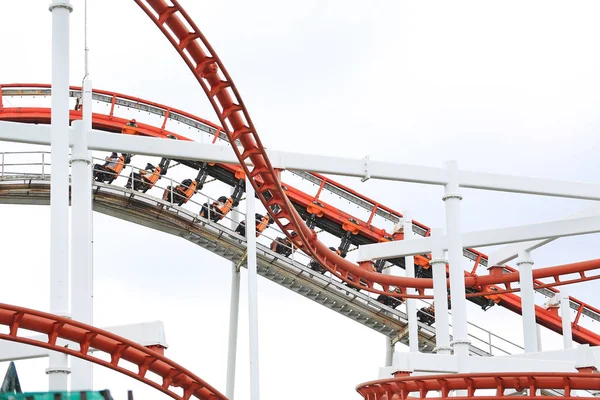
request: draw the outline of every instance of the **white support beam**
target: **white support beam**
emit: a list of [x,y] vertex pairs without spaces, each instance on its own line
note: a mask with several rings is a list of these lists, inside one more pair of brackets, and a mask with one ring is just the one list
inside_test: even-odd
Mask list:
[[[411,352],[419,352],[419,344],[416,301],[416,299],[407,298],[406,301],[407,317],[409,333],[409,348]],[[411,217],[409,212],[405,210],[403,213],[403,223],[404,241],[409,241],[413,239],[413,226]],[[415,278],[414,256],[407,256],[405,259],[405,273],[407,278]],[[411,295],[416,294],[416,290],[412,288],[407,288],[407,294]]]
[[529,252],[524,252],[519,255],[517,262],[519,271],[520,283],[521,311],[523,318],[523,324],[524,346],[525,353],[532,353],[538,351],[538,340],[536,318],[533,280],[532,271],[534,263]]
[[[473,248],[520,242],[524,242],[541,239],[580,235],[600,232],[600,216],[591,216],[589,217],[577,218],[503,228],[463,233],[462,238],[464,248]],[[418,254],[430,253],[432,249],[432,238],[428,237],[407,241],[388,242],[359,246],[357,260],[362,261],[392,258]],[[448,237],[444,236],[441,240],[443,249],[448,250]]]
[[[152,321],[152,322],[133,324],[103,328],[105,330],[133,341],[143,346],[160,346],[166,348],[168,347],[166,341],[164,328],[164,324],[160,321]],[[37,358],[48,357],[50,351],[43,348],[10,341],[0,341],[0,362],[12,361]],[[47,343],[47,335],[36,335],[31,338]],[[58,338],[57,344],[62,345],[68,344],[69,342]],[[90,353],[96,350],[90,347]]]
[[[82,98],[83,102],[83,120],[73,121],[73,128],[79,128],[71,138],[75,140],[71,153],[71,227],[72,231],[71,240],[71,318],[93,326],[93,232],[92,223],[93,219],[92,206],[92,159],[87,144],[87,134],[92,126],[92,82],[87,77],[83,82]],[[93,390],[93,371],[92,364],[74,356],[71,360],[72,373],[70,379],[70,391],[76,391]]]
[[[548,239],[534,241],[530,241],[507,245],[497,250],[488,256],[488,266],[494,266],[503,265],[517,258],[519,253],[526,251],[531,252],[559,238],[546,238]],[[572,219],[600,215],[600,204],[596,203],[587,207],[565,217],[564,219]]]
[[[56,315],[68,317],[70,312],[69,295],[69,112],[69,50],[70,28],[70,14],[73,8],[68,0],[54,0],[48,9],[52,15],[52,31],[51,86],[52,95],[51,102],[51,123],[50,127],[52,168],[50,203],[50,271],[49,275],[50,299],[50,311]],[[68,387],[68,376],[70,372],[68,355],[56,352],[50,352],[49,359],[49,365],[47,370],[50,391],[66,391]]]
[[[268,155],[274,168],[325,173],[362,178],[366,176],[375,179],[389,180],[438,185],[445,185],[448,181],[445,169],[441,168],[411,165],[360,159],[356,159],[268,150]],[[230,147],[192,142],[114,134],[93,130],[89,136],[89,147],[94,150],[115,151],[146,155],[235,164],[239,163]],[[600,200],[600,184],[571,182],[468,171],[458,171],[459,187],[579,199]],[[0,141],[8,141],[39,144],[49,144],[49,139],[39,132],[26,137],[20,134],[26,130],[17,127],[18,123],[0,122]],[[33,125],[27,131],[32,133],[38,126]]]
[[498,174],[469,171],[459,171],[459,185],[465,188],[500,191],[514,193],[529,194],[580,199],[593,199],[598,200],[600,193],[599,189],[600,185],[596,184],[575,182],[559,181],[547,179],[506,175]]
[[[240,265],[244,260],[242,259],[239,263],[233,262],[232,267],[230,306],[228,348],[228,354],[226,376],[226,395],[228,399],[234,400],[237,356],[237,348],[239,317],[240,289]],[[231,215],[230,227],[232,231],[236,230],[241,215],[234,209]],[[235,190],[232,186],[230,194],[233,194]]]
[[259,362],[259,346],[258,315],[257,288],[257,258],[256,249],[255,192],[253,187],[250,182],[249,178],[246,179],[246,229],[248,284],[248,314],[249,338],[250,400],[260,400]]
[[567,286],[562,286],[560,289],[560,311],[562,326],[562,332],[564,349],[569,349],[573,348],[572,331],[572,326],[570,305],[569,294],[569,290]]
[[448,260],[446,259],[445,252],[440,244],[440,239],[442,235],[441,230],[435,228],[431,230],[431,236],[433,240],[432,258],[430,262],[432,270],[434,297],[435,313],[436,346],[435,350],[437,354],[451,354],[452,348],[450,345],[450,331],[448,301],[448,292],[446,276],[446,267]]

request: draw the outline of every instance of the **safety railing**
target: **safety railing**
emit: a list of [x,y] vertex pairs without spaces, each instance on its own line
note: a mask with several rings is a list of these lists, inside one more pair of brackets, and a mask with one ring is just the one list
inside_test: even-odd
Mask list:
[[[489,356],[506,355],[524,352],[524,347],[500,336],[478,325],[468,321],[468,329],[467,333],[472,346],[484,350]],[[428,317],[434,319],[435,315],[429,310],[433,303],[423,300],[419,300],[420,304],[425,304],[425,306],[421,308],[417,307],[419,313],[423,313]],[[451,322],[448,327],[452,328]]]
[[[211,122],[181,110],[131,96],[102,90],[93,90],[92,99],[110,106],[110,117],[114,114],[116,107],[122,107],[145,112],[163,118],[161,130],[165,129],[167,121],[174,121],[189,127],[213,136],[213,143],[219,140],[228,142],[227,137],[219,126]],[[294,171],[289,171],[293,174],[311,182],[319,187],[315,199],[319,198],[320,193],[324,190],[347,200],[370,213],[367,223],[369,227],[375,215],[396,224],[401,219],[401,214],[331,179],[315,173]],[[0,112],[3,108],[2,98],[17,97],[43,97],[51,95],[50,85],[46,84],[4,84],[0,85]],[[570,297],[570,308],[576,311],[575,326],[579,321],[582,315],[600,322],[600,309],[587,304],[573,297]],[[465,248],[462,252],[466,258],[474,262],[471,274],[475,273],[479,266],[487,267],[487,256],[474,249]],[[552,297],[558,290],[552,287],[536,287],[542,285],[542,281],[534,281],[536,291],[547,297]],[[429,228],[421,223],[413,220],[413,231],[418,235],[426,237],[429,233]],[[81,87],[71,87],[70,98],[81,99]],[[505,267],[508,272],[515,272],[511,267]]]
[[[177,213],[184,212],[200,223],[214,226],[218,224],[211,220],[211,211],[209,206],[207,217],[201,217],[196,210],[190,213],[190,209],[201,209],[205,205],[219,200],[198,190],[185,204],[185,208],[176,205],[174,188],[183,183],[163,175],[150,189],[153,194],[146,194],[122,187],[118,189],[127,195],[141,195],[145,198],[152,200],[156,207],[165,207]],[[24,176],[31,179],[50,180],[50,152],[37,151],[39,152],[6,152],[0,153],[0,180],[22,180]],[[522,351],[522,347],[500,336],[473,323],[469,323],[470,330],[469,334],[475,347],[481,349],[490,354],[511,354]],[[309,266],[311,259],[297,249],[293,243],[280,242],[279,245],[290,253],[289,257],[275,251],[272,245],[276,239],[285,237],[277,225],[271,225],[257,236],[257,240],[263,251],[269,250],[280,258],[289,258],[292,264],[299,265],[317,275]],[[135,176],[144,170],[129,164],[124,167],[119,174],[114,174],[113,184],[98,186],[97,190],[104,190],[108,187],[117,187],[117,179],[121,181],[132,179],[132,187],[136,182],[144,182]],[[220,219],[218,225],[223,226],[233,226],[241,221],[245,220],[245,213],[233,207],[229,212]],[[356,289],[347,286],[339,279],[328,272],[320,276],[332,282],[336,282],[336,286],[341,290],[356,292]],[[359,293],[366,303],[376,302],[382,306],[370,293]],[[245,237],[236,232],[234,228],[228,228],[231,236],[245,241]],[[104,163],[107,159],[93,158],[93,165]],[[420,322],[420,327],[429,331],[433,329]],[[156,192],[164,194],[159,198],[155,197]],[[100,172],[111,174],[108,170],[101,170]],[[406,318],[406,313],[402,311],[402,316]]]
[[7,176],[22,175],[26,175],[30,173],[40,174],[40,171],[43,179],[50,174],[51,163],[50,162],[50,153],[43,151],[36,151],[34,152],[0,152],[0,180]]

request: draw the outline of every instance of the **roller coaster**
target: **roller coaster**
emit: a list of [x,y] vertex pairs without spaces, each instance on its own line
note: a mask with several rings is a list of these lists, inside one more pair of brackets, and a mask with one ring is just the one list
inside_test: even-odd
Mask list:
[[[182,141],[193,141],[166,128],[174,121],[212,138],[213,145],[224,145],[233,151],[239,163],[223,163],[163,157],[158,165],[135,166],[137,154],[117,153],[94,163],[93,210],[186,239],[242,267],[248,258],[248,238],[240,221],[248,218],[236,208],[249,182],[266,213],[257,215],[257,274],[387,336],[394,343],[408,344],[409,316],[398,307],[409,299],[432,300],[433,294],[432,253],[415,254],[413,266],[407,267],[404,257],[354,263],[344,257],[351,247],[405,240],[405,232],[398,227],[404,215],[320,173],[296,170],[281,171],[272,164],[239,93],[218,55],[178,1],[134,0],[169,41],[196,78],[217,114],[219,124],[178,109],[128,95],[95,89],[90,98],[108,107],[108,114],[92,113],[92,128],[106,133]],[[5,304],[0,306],[0,323],[9,327],[9,333],[0,335],[2,339],[40,346],[103,365],[142,381],[176,399],[206,399],[227,398],[203,380],[158,352],[89,325],[50,314]],[[570,398],[572,391],[600,391],[600,381],[586,369],[576,373],[504,373],[436,375],[418,376],[395,371],[394,378],[361,384],[356,390],[366,399],[390,400],[438,393],[444,398],[466,392],[466,397],[499,398],[509,394],[505,391],[529,389],[531,398],[540,392]],[[0,153],[0,204],[50,204],[50,154],[44,151],[32,153]],[[522,315],[518,270],[506,265],[488,265],[488,257],[474,248],[465,248],[462,255],[474,265],[464,275],[467,300],[485,309],[498,306]],[[50,85],[35,83],[0,84],[0,121],[22,124],[50,125],[52,108],[39,106],[5,106],[4,99],[21,97],[41,99],[51,97]],[[599,279],[600,259],[533,270],[534,290],[551,299],[563,285]],[[599,346],[600,334],[580,325],[582,316],[600,322],[600,309],[569,296],[568,305],[576,314],[571,326],[573,340],[584,345]],[[481,329],[482,337],[472,336],[468,353],[481,357],[519,353],[523,349],[498,335]],[[417,315],[419,352],[436,352],[435,314],[424,306]],[[536,323],[562,335],[563,321],[554,308],[535,307]],[[209,178],[231,186],[233,195],[215,199],[201,191]],[[333,194],[356,205],[367,219],[354,215],[322,200],[323,193]],[[69,95],[75,105],[69,112],[69,121],[82,120],[82,87],[70,86]],[[130,109],[143,111],[162,119],[160,126],[130,120],[124,111]],[[197,178],[180,182],[168,176],[170,163],[187,167],[186,174]],[[412,221],[413,235],[430,238],[432,229],[420,222]],[[48,341],[38,341],[19,335],[19,329],[46,333]],[[414,269],[416,277],[402,277],[385,273],[390,268]],[[293,186],[300,179],[313,185],[316,191],[310,193]],[[110,355],[110,363],[87,353],[92,347]],[[57,345],[58,337],[79,344],[79,351]],[[338,248],[332,248],[319,239],[325,235],[338,241]],[[145,377],[149,370],[161,376],[161,384]],[[138,367],[136,372],[118,364],[123,359]],[[495,390],[495,396],[483,397],[476,390]],[[492,344],[492,334],[500,344]]]

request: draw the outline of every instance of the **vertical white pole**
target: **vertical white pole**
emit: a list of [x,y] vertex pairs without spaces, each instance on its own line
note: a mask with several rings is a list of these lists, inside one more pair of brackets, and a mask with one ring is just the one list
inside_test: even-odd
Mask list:
[[466,298],[464,279],[464,270],[462,266],[463,254],[463,248],[461,232],[461,214],[460,203],[462,197],[459,191],[458,178],[458,167],[456,161],[447,161],[446,166],[448,177],[448,182],[445,186],[445,194],[443,198],[445,202],[446,212],[446,229],[448,240],[448,254],[450,273],[451,304],[453,319],[453,338],[452,345],[454,349],[454,354],[460,357],[467,357],[469,354],[469,346],[470,342],[468,338],[467,323]]
[[[240,273],[237,262],[232,263],[232,272],[230,304],[229,338],[228,345],[227,381],[226,384],[226,394],[227,398],[232,400],[234,399],[235,387],[236,360],[237,352],[238,325],[240,286]],[[235,230],[239,221],[239,214],[235,212],[232,214],[231,229]],[[232,194],[234,190],[232,187],[231,192]],[[248,228],[245,233],[248,234]]]
[[430,261],[433,277],[434,301],[435,311],[436,347],[437,354],[451,354],[450,339],[449,314],[448,306],[446,272],[446,268],[447,262],[441,240],[442,233],[440,229],[432,229],[431,234],[433,240],[432,249],[432,260]]
[[[395,346],[392,342],[391,338],[390,338],[386,336],[384,338],[386,347],[385,358],[385,366],[392,366],[393,359],[393,355],[395,351]],[[392,273],[392,269],[390,266],[389,268],[383,269],[383,273],[387,275],[391,275]]]
[[572,333],[572,326],[570,306],[569,293],[567,286],[563,286],[560,291],[561,298],[560,309],[561,312],[562,324],[563,344],[565,349],[569,349],[573,348]]
[[[406,301],[409,333],[409,348],[410,352],[419,352],[418,335],[417,313],[416,308],[416,299],[412,299],[408,298]],[[411,240],[413,237],[413,230],[412,219],[408,211],[404,211],[403,216],[403,224],[404,240]],[[405,266],[406,276],[410,278],[415,278],[414,260],[414,256],[407,256],[405,259]],[[414,289],[410,288],[407,290],[407,294],[414,294],[416,293]]]
[[[92,248],[92,181],[91,160],[87,144],[87,136],[92,124],[91,120],[92,110],[92,88],[91,81],[86,78],[83,84],[82,92],[83,104],[83,121],[74,121],[73,125],[79,127],[75,131],[71,158],[72,172],[72,199],[71,203],[72,219],[71,274],[72,278],[71,287],[72,296],[71,307],[73,319],[91,325],[93,321],[93,271]],[[74,357],[71,361],[72,368],[71,383],[71,391],[93,390],[93,372],[91,363]]]
[[259,380],[258,347],[258,316],[257,293],[257,270],[256,247],[256,227],[254,222],[255,210],[255,192],[248,178],[246,181],[246,202],[247,206],[246,215],[247,260],[248,276],[249,333],[250,371],[251,400],[259,400]]
[[532,270],[533,261],[529,252],[525,251],[519,254],[519,258],[516,264],[519,268],[521,303],[523,322],[524,343],[525,353],[536,352],[538,349],[535,310],[534,294]]
[[[51,193],[51,236],[50,265],[50,311],[55,314],[69,316],[69,163],[69,139],[68,135],[69,125],[69,29],[71,6],[68,0],[54,0],[49,9],[52,14],[52,77],[51,120],[51,156],[52,160]],[[49,359],[49,366],[46,371],[49,376],[49,391],[62,391],[67,390],[68,376],[69,372],[67,356],[61,353],[50,352]]]

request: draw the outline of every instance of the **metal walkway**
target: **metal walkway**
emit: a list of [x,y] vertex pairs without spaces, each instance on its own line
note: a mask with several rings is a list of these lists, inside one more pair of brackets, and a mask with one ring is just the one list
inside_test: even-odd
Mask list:
[[[223,225],[211,222],[190,211],[149,195],[137,192],[118,186],[94,182],[94,210],[101,213],[184,238],[240,266],[245,266],[246,240],[232,230]],[[262,276],[388,337],[393,341],[407,344],[407,318],[404,312],[387,307],[368,295],[357,291],[344,285],[329,275],[321,275],[300,262],[277,254],[258,242],[257,249],[258,273]],[[5,174],[0,177],[0,204],[49,204],[50,194],[49,174]],[[477,345],[471,345],[471,355],[490,356],[494,350],[508,355],[512,352],[491,344],[491,336],[510,345],[516,350],[519,346],[487,331],[483,335],[490,338],[489,342],[479,337],[472,336]],[[435,346],[435,328],[419,322],[420,350],[426,352],[432,352]]]

